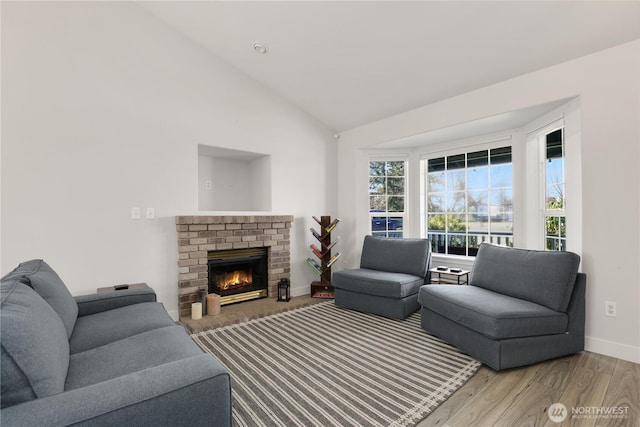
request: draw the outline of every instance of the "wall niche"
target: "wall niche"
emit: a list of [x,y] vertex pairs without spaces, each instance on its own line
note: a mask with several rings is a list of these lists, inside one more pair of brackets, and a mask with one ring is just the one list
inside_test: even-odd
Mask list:
[[271,163],[269,155],[204,145],[198,145],[198,210],[203,211],[271,211]]

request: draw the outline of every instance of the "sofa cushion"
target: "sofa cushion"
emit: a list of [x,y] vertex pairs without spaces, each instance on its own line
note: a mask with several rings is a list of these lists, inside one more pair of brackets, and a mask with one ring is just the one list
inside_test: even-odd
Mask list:
[[93,349],[71,355],[65,389],[70,390],[102,382],[163,364],[183,359],[203,353],[187,334],[182,326],[173,325],[149,331],[122,339]]
[[361,258],[360,268],[400,273],[404,273],[425,278],[427,274],[430,261],[430,244],[428,239],[411,239],[389,238],[370,236],[365,236]]
[[64,390],[64,384],[69,364],[69,346],[65,328],[61,320],[52,307],[31,288],[16,278],[3,278],[0,285],[1,291],[0,313],[1,365],[1,404],[3,408],[27,401],[60,393]]
[[416,294],[424,283],[424,278],[413,275],[401,273],[397,273],[367,269],[351,269],[337,272],[332,274],[332,283],[333,287],[360,293],[391,298],[402,298]]
[[58,315],[62,321],[67,332],[67,337],[71,336],[78,313],[78,308],[76,302],[65,285],[57,274],[47,263],[42,260],[35,259],[20,264],[11,272],[4,277],[9,278],[19,278],[35,290],[53,309]]
[[158,328],[175,325],[174,322],[160,303],[152,302],[146,302],[117,308],[85,316],[78,317],[72,336],[69,341],[70,353],[73,354],[108,344],[115,341]]
[[567,332],[568,322],[568,315],[531,302],[490,291],[479,287],[448,285],[425,285],[420,289],[418,301],[423,307],[444,317],[492,339],[518,338],[554,334],[562,334]]
[[479,248],[470,277],[470,285],[485,288],[506,295],[527,300],[544,306],[557,311],[566,312],[575,282],[580,260],[579,255],[569,252],[555,252],[530,250],[510,248],[484,243]]

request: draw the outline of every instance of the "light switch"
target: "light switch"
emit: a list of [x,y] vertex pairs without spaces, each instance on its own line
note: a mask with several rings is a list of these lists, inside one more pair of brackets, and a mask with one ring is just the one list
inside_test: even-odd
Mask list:
[[140,219],[141,215],[141,212],[140,207],[132,207],[131,210],[131,219]]
[[146,210],[146,219],[155,219],[155,209],[151,207],[147,207]]

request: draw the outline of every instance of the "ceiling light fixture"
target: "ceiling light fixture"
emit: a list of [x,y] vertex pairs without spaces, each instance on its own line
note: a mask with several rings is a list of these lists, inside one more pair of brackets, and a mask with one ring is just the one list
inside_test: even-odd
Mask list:
[[268,52],[268,48],[265,44],[261,43],[254,43],[253,46],[255,52],[259,54],[267,54]]

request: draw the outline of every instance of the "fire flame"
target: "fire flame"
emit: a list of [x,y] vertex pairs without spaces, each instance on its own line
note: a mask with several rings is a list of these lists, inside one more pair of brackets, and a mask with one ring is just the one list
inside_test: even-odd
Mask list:
[[226,290],[230,288],[249,285],[252,283],[252,275],[251,270],[238,270],[231,272],[222,274],[219,281],[222,290]]

